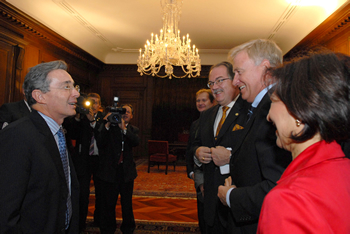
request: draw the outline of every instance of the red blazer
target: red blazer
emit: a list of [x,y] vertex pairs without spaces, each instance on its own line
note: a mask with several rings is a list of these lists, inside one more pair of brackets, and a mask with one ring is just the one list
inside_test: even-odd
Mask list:
[[258,233],[346,233],[350,233],[350,160],[346,158],[339,145],[335,142],[328,144],[324,141],[321,141],[312,145],[302,152],[288,167],[283,174],[276,187],[270,191],[265,198],[259,220]]

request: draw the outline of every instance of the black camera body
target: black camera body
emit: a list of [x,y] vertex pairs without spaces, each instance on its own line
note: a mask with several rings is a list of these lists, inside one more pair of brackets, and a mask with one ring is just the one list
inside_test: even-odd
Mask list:
[[93,99],[89,99],[86,94],[81,94],[77,99],[76,112],[82,114],[88,114],[90,109],[94,103],[94,101]]
[[107,107],[106,110],[107,112],[111,112],[111,116],[110,114],[107,118],[107,122],[108,120],[112,125],[116,125],[120,123],[122,123],[122,115],[126,113],[126,109],[124,108],[117,107],[119,99],[118,97],[114,97],[113,104],[113,106]]

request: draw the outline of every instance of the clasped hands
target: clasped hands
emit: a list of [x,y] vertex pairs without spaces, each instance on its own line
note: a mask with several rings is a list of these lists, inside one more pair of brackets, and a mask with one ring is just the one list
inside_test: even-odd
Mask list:
[[202,146],[196,149],[196,156],[201,163],[206,164],[210,163],[212,160],[216,166],[222,166],[229,163],[230,159],[231,151],[227,150],[225,147],[221,146],[214,147],[210,148],[208,147]]
[[227,202],[226,201],[226,197],[227,193],[230,188],[236,188],[236,186],[234,185],[232,185],[232,179],[233,178],[229,177],[225,179],[225,183],[223,187],[222,185],[218,187],[218,193],[217,195],[222,203],[226,206],[228,206]]

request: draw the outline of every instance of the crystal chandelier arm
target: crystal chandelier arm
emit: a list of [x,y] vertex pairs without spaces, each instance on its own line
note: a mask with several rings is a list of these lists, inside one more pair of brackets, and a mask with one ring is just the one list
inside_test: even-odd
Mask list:
[[[173,77],[179,78],[200,76],[201,66],[198,51],[195,46],[191,47],[191,40],[188,33],[186,38],[184,35],[181,42],[180,31],[178,28],[183,0],[160,0],[163,13],[163,27],[160,31],[160,37],[156,33],[155,38],[152,32],[151,36],[151,40],[146,42],[144,51],[140,50],[139,60],[137,60],[138,70],[142,76],[143,74],[157,76],[162,78],[169,77],[170,80]],[[173,74],[173,66],[181,66],[182,70],[185,74],[181,76],[177,76]],[[158,74],[164,65],[165,75],[163,76]]]

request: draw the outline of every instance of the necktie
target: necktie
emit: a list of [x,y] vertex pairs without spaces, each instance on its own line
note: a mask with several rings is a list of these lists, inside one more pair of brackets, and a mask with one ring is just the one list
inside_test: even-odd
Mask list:
[[256,107],[251,106],[249,110],[248,109],[247,118],[247,123],[249,121],[252,115],[255,108]]
[[[61,127],[57,133],[57,134],[59,141],[59,150],[62,163],[66,181],[67,185],[68,189],[69,187],[69,177],[68,160],[66,148],[66,143],[64,135],[62,128]],[[69,222],[72,215],[72,206],[70,192],[68,191],[67,203],[65,204],[67,205],[66,218],[65,225],[66,223],[66,230],[69,226]]]
[[225,106],[222,108],[223,112],[223,113],[219,123],[216,131],[216,135],[215,138],[217,137],[225,120],[226,118],[226,113],[229,108],[230,107]]
[[94,134],[93,132],[91,139],[89,151],[89,155],[93,155],[94,151]]

